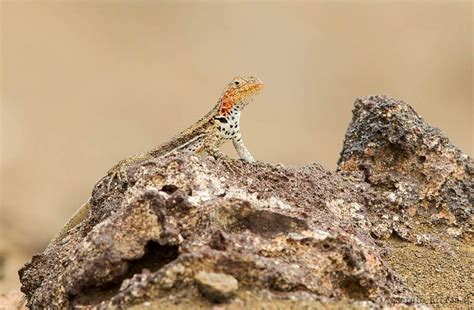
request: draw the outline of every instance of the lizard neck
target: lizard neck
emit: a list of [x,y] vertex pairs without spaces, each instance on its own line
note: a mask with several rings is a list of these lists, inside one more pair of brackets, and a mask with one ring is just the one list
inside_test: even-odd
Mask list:
[[217,106],[218,110],[218,114],[225,117],[230,115],[232,112],[236,113],[240,116],[240,111],[247,105],[252,101],[252,96],[248,96],[244,98],[240,98],[238,99],[234,92],[231,89],[224,92],[218,102]]

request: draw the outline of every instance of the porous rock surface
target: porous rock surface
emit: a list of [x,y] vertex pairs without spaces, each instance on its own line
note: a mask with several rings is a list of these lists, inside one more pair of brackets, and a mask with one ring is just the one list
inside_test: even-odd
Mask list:
[[[105,188],[96,188],[93,198],[94,207],[88,218],[73,230],[61,244],[48,247],[45,252],[36,256],[21,272],[23,291],[27,294],[30,306],[44,306],[61,307],[86,304],[125,305],[168,295],[200,297],[194,281],[195,275],[201,271],[227,274],[237,279],[241,290],[266,290],[286,298],[303,295],[307,298],[348,298],[382,304],[396,303],[398,296],[409,293],[380,257],[380,253],[368,231],[372,224],[366,220],[365,205],[374,197],[363,183],[326,171],[319,165],[297,168],[286,168],[259,163],[255,164],[236,162],[237,168],[233,174],[211,158],[182,154],[148,162],[129,171],[127,184],[109,193],[105,193]],[[98,290],[108,290],[106,295],[95,299]]]
[[410,226],[419,213],[447,227],[460,229],[460,235],[469,233],[472,226],[472,161],[455,148],[437,131],[428,126],[404,103],[387,97],[375,96],[358,99],[345,141],[338,172],[330,172],[315,164],[297,168],[259,163],[234,162],[233,172],[213,158],[179,154],[146,162],[129,169],[127,182],[114,182],[110,192],[101,184],[94,189],[91,202],[93,207],[88,217],[71,231],[60,244],[51,244],[20,270],[21,285],[30,307],[60,308],[79,306],[110,308],[145,304],[166,298],[176,304],[191,300],[208,306],[217,300],[199,291],[196,274],[214,273],[236,279],[239,284],[235,296],[224,302],[241,304],[247,293],[263,301],[290,300],[303,303],[313,301],[329,304],[343,301],[346,306],[398,306],[418,304],[417,297],[384,260],[388,249],[379,241],[395,233],[413,241],[428,242],[429,238],[415,238]]
[[403,230],[402,226],[413,226],[412,220],[416,218],[428,223],[444,225],[449,234],[458,235],[472,235],[474,220],[474,165],[472,159],[450,143],[448,138],[438,129],[430,126],[405,102],[385,96],[368,96],[356,100],[352,121],[347,131],[338,165],[340,171],[361,172],[366,180],[390,206],[388,211],[385,207],[379,210],[378,217],[391,215],[393,221],[383,234],[390,236],[392,227],[402,238],[413,239],[408,230]]

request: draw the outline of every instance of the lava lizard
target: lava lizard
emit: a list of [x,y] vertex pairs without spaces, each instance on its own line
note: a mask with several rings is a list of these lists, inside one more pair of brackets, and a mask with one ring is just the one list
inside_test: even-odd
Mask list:
[[[206,152],[217,159],[224,160],[229,159],[217,148],[222,144],[228,140],[232,140],[234,146],[238,154],[241,159],[252,163],[254,159],[244,144],[240,130],[240,117],[242,109],[253,100],[263,87],[262,81],[255,77],[247,76],[249,77],[235,77],[225,88],[215,107],[196,123],[172,138],[167,142],[146,153],[132,156],[121,161],[108,171],[105,177],[99,180],[97,184],[108,180],[107,188],[109,189],[115,178],[121,178],[126,175],[126,170],[131,166],[150,159],[168,155],[172,153],[182,151],[196,153]],[[91,208],[90,199],[85,204],[80,207],[52,240],[51,244],[56,244],[64,238],[68,232],[83,220],[88,214]]]

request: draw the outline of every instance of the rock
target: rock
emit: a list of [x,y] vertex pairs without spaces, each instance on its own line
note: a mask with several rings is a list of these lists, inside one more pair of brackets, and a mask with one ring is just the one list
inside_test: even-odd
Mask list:
[[114,183],[111,192],[100,186],[93,190],[91,214],[70,232],[66,243],[52,244],[42,253],[37,255],[20,271],[22,286],[31,307],[61,308],[75,306],[125,306],[166,297],[173,295],[177,301],[203,298],[197,293],[195,277],[202,270],[229,275],[235,278],[241,287],[258,294],[269,291],[278,292],[278,298],[299,298],[302,292],[313,299],[328,298],[336,301],[345,298],[377,304],[396,304],[400,296],[411,296],[410,291],[381,259],[378,248],[370,232],[372,226],[368,219],[367,204],[378,199],[368,187],[362,186],[359,179],[329,172],[318,165],[296,168],[287,168],[260,163],[234,162],[239,168],[232,174],[212,158],[182,154],[145,162],[128,170],[127,183]]
[[419,234],[415,236],[415,239],[414,244],[418,245],[422,245],[428,247],[428,248],[437,249],[446,253],[453,255],[455,255],[455,254],[450,245],[446,242],[442,240],[438,237],[430,234]]
[[194,278],[201,293],[212,301],[223,302],[234,296],[238,288],[238,281],[232,276],[221,273],[212,273],[202,271],[197,273]]
[[459,237],[461,236],[463,232],[462,233],[462,229],[457,228],[453,227],[448,227],[446,231],[448,235],[452,236],[453,237]]
[[[257,307],[248,300],[269,303],[288,301],[294,302],[296,307],[316,303],[338,307],[392,307],[420,305],[419,299],[387,262],[391,252],[381,240],[396,236],[404,242],[411,242],[441,250],[457,249],[429,232],[418,237],[416,231],[423,222],[457,229],[455,236],[470,233],[472,226],[472,161],[449,143],[441,133],[427,125],[407,104],[387,97],[375,96],[358,99],[353,119],[347,133],[337,172],[329,172],[317,164],[297,167],[235,161],[233,174],[226,166],[210,157],[203,157],[187,154],[177,154],[144,162],[128,169],[126,178],[113,181],[110,191],[101,183],[93,189],[90,214],[70,232],[63,242],[49,245],[42,253],[36,255],[19,271],[22,288],[30,308],[63,308],[72,307],[123,308],[146,303],[151,307],[156,303],[210,306],[208,299],[251,308]],[[228,299],[238,290],[239,298]],[[398,270],[410,270],[410,265]],[[442,268],[448,272],[449,265]]]
[[472,159],[450,143],[440,130],[429,125],[405,102],[385,96],[368,96],[356,100],[353,117],[346,134],[338,166],[339,172],[359,172],[363,174],[366,181],[392,204],[391,208],[379,208],[380,214],[395,213],[399,216],[399,220],[394,222],[391,226],[405,226],[414,216],[427,222],[443,225],[447,227],[457,226],[465,234],[472,234],[474,221],[474,164]]

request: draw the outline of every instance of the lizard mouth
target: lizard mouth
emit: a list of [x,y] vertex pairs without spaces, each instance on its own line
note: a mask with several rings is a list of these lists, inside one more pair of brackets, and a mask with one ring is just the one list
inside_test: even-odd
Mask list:
[[241,91],[241,97],[245,97],[257,94],[258,93],[264,88],[264,84],[260,81],[259,82],[253,83],[245,86]]

